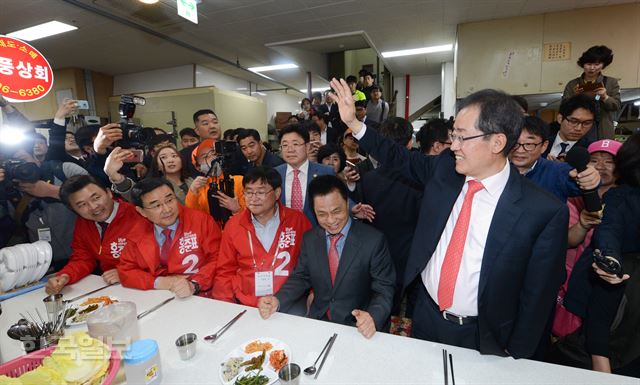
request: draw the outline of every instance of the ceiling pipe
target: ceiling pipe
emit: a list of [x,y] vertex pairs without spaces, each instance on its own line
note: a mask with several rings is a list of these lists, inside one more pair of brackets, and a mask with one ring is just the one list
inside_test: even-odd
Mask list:
[[[146,33],[195,52],[233,67],[238,68],[254,76],[262,74],[255,73],[240,65],[239,62],[234,62],[223,58],[214,54],[170,36],[154,30],[150,28],[127,19],[110,13],[101,9],[84,3],[78,0],[61,0],[64,2],[90,12],[101,16],[116,22],[130,27]],[[296,88],[282,82],[275,80],[269,80],[286,88],[296,89]]]

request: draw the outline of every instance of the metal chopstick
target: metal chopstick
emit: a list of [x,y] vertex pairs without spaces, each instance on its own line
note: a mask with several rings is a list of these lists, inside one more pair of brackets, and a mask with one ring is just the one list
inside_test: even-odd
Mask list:
[[447,385],[448,385],[448,375],[447,356],[447,350],[445,349],[442,350],[443,356],[443,360],[444,378],[444,384]]
[[451,374],[452,384],[455,385],[455,381],[454,372],[453,363],[452,354],[449,354],[449,361],[450,365],[449,365],[451,369]]
[[246,309],[245,309],[236,316],[230,321],[222,327],[216,333],[204,337],[204,340],[209,340],[213,339],[215,341],[230,328],[238,319],[246,313]]
[[317,371],[314,377],[314,379],[317,379],[319,374],[322,369],[326,359],[337,337],[337,333],[334,333],[334,334],[330,343],[323,358]]
[[95,293],[104,289],[115,285],[119,283],[114,283],[99,288],[91,291],[87,293],[77,296],[69,300],[65,300],[65,302],[69,302],[69,303],[77,301],[77,300],[87,296]]
[[175,299],[176,298],[175,296],[170,298],[169,298],[149,309],[143,312],[137,316],[137,319],[140,319],[152,312],[163,306],[168,303]]

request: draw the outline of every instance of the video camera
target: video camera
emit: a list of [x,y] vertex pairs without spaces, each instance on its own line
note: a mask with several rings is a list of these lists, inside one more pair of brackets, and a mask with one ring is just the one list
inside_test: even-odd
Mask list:
[[221,140],[215,142],[214,146],[217,156],[212,160],[210,169],[206,176],[218,176],[223,175],[222,179],[213,179],[209,186],[208,193],[208,198],[210,213],[214,218],[224,224],[231,217],[231,212],[225,208],[220,206],[216,194],[219,191],[230,197],[234,197],[235,185],[230,170],[233,170],[233,162],[234,155],[239,149],[237,142]]
[[152,128],[139,126],[133,123],[132,119],[135,113],[136,106],[143,106],[146,104],[146,100],[142,97],[133,95],[122,95],[119,103],[120,127],[124,138],[114,144],[123,148],[144,148],[147,143],[156,135],[154,130]]

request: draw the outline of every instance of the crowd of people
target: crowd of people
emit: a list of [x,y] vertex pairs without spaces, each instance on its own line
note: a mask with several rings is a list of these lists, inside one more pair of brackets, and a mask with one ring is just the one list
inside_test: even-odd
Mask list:
[[[410,121],[389,115],[389,106],[370,72],[331,81],[331,91],[302,100],[301,109],[279,132],[279,152],[271,151],[256,129],[239,128],[222,131],[216,112],[206,109],[193,113],[194,127],[184,128],[177,138],[160,130],[141,145],[133,145],[118,123],[82,127],[75,132],[66,131],[66,119],[76,113],[75,101],[66,99],[54,117],[48,139],[27,129],[21,144],[2,145],[0,169],[0,246],[26,241],[50,240],[55,254],[46,290],[52,294],[92,273],[101,275],[105,281],[143,290],[171,290],[177,297],[200,296],[256,307],[265,320],[277,311],[355,326],[365,338],[390,330],[392,315],[411,319],[411,337],[475,349],[481,353],[541,360],[609,372],[640,376],[640,339],[636,331],[640,315],[640,133],[621,143],[613,139],[612,122],[621,102],[617,82],[600,71],[613,61],[610,49],[598,45],[585,52],[578,62],[585,72],[567,85],[557,118],[551,125],[529,114],[523,100],[496,90],[482,90],[460,100],[455,120],[431,119],[414,137]],[[9,122],[26,125],[25,119],[4,100],[0,101]]]

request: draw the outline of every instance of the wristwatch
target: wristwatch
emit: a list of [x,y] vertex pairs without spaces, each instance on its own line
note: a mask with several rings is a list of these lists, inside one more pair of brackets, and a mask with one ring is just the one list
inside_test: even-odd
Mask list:
[[199,293],[200,291],[200,284],[199,286],[198,282],[192,280],[189,282],[191,282],[194,288],[194,290],[193,294],[195,295]]

